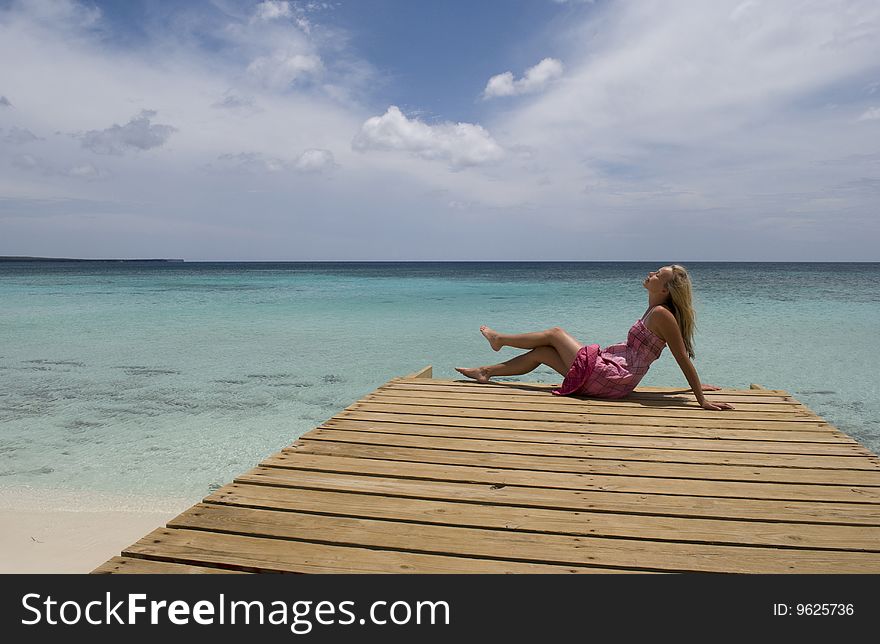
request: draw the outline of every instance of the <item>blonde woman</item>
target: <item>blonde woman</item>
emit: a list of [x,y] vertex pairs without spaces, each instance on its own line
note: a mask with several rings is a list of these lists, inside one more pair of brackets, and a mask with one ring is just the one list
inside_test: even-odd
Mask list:
[[499,333],[486,326],[480,328],[493,350],[498,351],[505,345],[529,351],[503,363],[475,368],[455,368],[463,375],[483,383],[494,377],[526,374],[544,363],[564,376],[564,382],[553,393],[559,395],[579,395],[607,398],[621,398],[632,392],[667,344],[695,394],[697,401],[704,409],[713,410],[733,409],[732,405],[723,402],[711,403],[702,392],[718,390],[715,386],[701,384],[696,370],[691,360],[694,356],[693,343],[695,319],[690,278],[685,268],[679,265],[669,265],[649,273],[643,284],[648,293],[648,307],[644,315],[630,328],[626,342],[608,346],[603,350],[597,344],[583,345],[561,328],[555,327],[544,331],[512,335]]

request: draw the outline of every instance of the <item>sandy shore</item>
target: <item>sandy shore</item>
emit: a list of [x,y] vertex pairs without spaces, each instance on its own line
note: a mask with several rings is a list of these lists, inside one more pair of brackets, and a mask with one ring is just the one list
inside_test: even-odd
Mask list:
[[0,488],[0,573],[87,573],[152,530],[161,526],[199,499],[152,499],[76,492],[68,490],[44,490],[25,487]]

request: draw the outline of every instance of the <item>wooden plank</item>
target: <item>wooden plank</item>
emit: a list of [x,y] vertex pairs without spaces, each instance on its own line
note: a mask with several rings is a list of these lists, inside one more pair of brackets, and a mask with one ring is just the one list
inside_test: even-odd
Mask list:
[[[520,457],[505,456],[502,460],[486,454],[483,460],[475,459],[472,465],[451,464],[413,461],[410,452],[426,452],[426,450],[407,450],[403,448],[378,448],[369,446],[311,442],[309,446],[269,457],[262,464],[274,467],[306,467],[306,461],[297,462],[296,457],[306,455],[347,456],[336,461],[336,466],[347,468],[338,471],[387,474],[396,471],[410,478],[475,482],[479,481],[502,485],[511,484],[539,487],[706,496],[722,496],[745,499],[807,500],[864,503],[880,503],[880,489],[875,487],[804,484],[661,478],[641,476],[605,475],[508,468],[493,465],[500,460],[506,462]],[[421,458],[455,459],[456,453],[439,452],[435,454],[417,455]]]
[[880,559],[874,553],[716,545],[529,533],[350,518],[206,504],[198,504],[169,522],[169,529],[189,529],[269,538],[274,550],[280,554],[291,549],[286,540],[311,543],[376,548],[439,556],[465,557],[472,561],[512,561],[567,566],[592,566],[674,572],[795,573],[880,573]]
[[395,414],[399,417],[406,417],[406,422],[418,422],[412,418],[443,417],[447,423],[449,418],[483,418],[495,420],[501,419],[525,421],[551,421],[584,424],[635,424],[660,426],[721,428],[725,427],[736,428],[789,429],[803,431],[812,428],[822,428],[826,423],[805,418],[800,420],[775,420],[737,419],[725,412],[713,412],[714,416],[703,418],[685,419],[654,416],[631,416],[604,414],[545,413],[497,410],[466,410],[451,408],[427,406],[395,405],[367,403],[356,403],[349,408],[339,413],[335,417],[348,417],[358,413],[376,413]]
[[[433,379],[429,381],[420,381],[424,385],[437,384],[488,390],[493,388],[530,390],[535,391],[548,391],[558,388],[560,382],[552,383],[521,381],[492,381],[488,383],[480,383],[470,380]],[[748,390],[722,387],[721,389],[709,393],[716,394],[738,394],[743,396],[760,397],[791,397],[790,393],[784,390]],[[670,394],[693,394],[689,387],[676,388],[672,387],[640,386],[631,395],[650,393],[663,395]],[[420,383],[418,380],[407,378],[400,378],[399,382]]]
[[583,414],[587,413],[597,415],[610,414],[628,416],[651,416],[686,419],[705,418],[723,413],[724,417],[739,420],[785,420],[796,421],[808,419],[814,422],[821,421],[819,417],[796,406],[781,408],[753,409],[756,405],[735,405],[735,409],[716,412],[706,410],[697,405],[648,405],[622,402],[616,405],[589,401],[558,402],[544,398],[529,400],[517,400],[512,397],[496,396],[489,398],[479,398],[449,394],[441,396],[431,395],[396,395],[401,392],[384,391],[367,395],[359,403],[444,407],[460,409],[497,410]]
[[[373,390],[377,392],[387,392],[431,395],[497,398],[510,397],[519,401],[553,400],[563,404],[582,404],[644,406],[659,405],[679,406],[686,403],[696,406],[696,399],[692,391],[668,390],[664,392],[643,392],[635,391],[626,397],[613,400],[601,398],[586,398],[582,396],[556,396],[548,389],[519,388],[512,386],[492,386],[487,389],[462,386],[458,383],[447,384],[439,380],[433,380],[429,382],[413,383],[407,380],[393,380]],[[759,408],[764,405],[771,407],[797,407],[799,400],[790,396],[754,396],[739,390],[729,390],[725,392],[709,391],[703,392],[709,399],[728,401]]]
[[[476,475],[480,482],[470,482],[463,476],[458,481],[413,478],[393,467],[369,467],[355,473],[344,472],[351,460],[333,457],[300,455],[293,463],[302,469],[266,467],[260,466],[236,478],[236,483],[297,489],[326,490],[399,497],[561,510],[571,514],[582,512],[605,512],[657,516],[709,518],[771,522],[827,524],[862,526],[880,526],[880,505],[805,501],[786,501],[731,498],[592,490],[543,488],[499,482],[498,472],[486,470]],[[456,473],[442,472],[442,476],[451,477]]]
[[405,377],[407,378],[418,379],[432,379],[432,367],[433,366],[429,365]]
[[[477,386],[464,386],[460,383],[433,380],[415,383],[410,380],[398,379],[384,384],[373,391],[402,391],[430,393],[442,393],[472,396],[514,396],[520,399],[539,399],[543,398],[574,403],[587,402],[609,404],[624,403],[648,405],[657,404],[680,404],[684,402],[695,402],[695,394],[689,390],[667,389],[663,391],[649,392],[635,390],[622,399],[612,400],[594,397],[574,396],[558,396],[552,393],[554,388],[521,387],[516,383],[502,383],[498,385]],[[754,406],[793,406],[799,401],[792,396],[779,394],[759,396],[740,390],[711,390],[703,393],[714,399],[727,398]]]
[[838,437],[843,434],[826,425],[818,424],[812,428],[801,425],[790,427],[767,429],[759,425],[744,428],[739,426],[728,426],[722,423],[708,427],[683,426],[674,424],[654,425],[643,423],[616,423],[608,424],[600,422],[577,423],[536,420],[521,420],[463,417],[434,416],[422,414],[405,414],[381,412],[366,412],[357,410],[339,413],[330,420],[357,420],[381,423],[408,423],[412,424],[456,426],[461,427],[536,430],[610,433],[637,433],[641,435],[662,435],[669,432],[707,432],[733,430],[754,433],[755,436],[764,431],[782,432],[801,432],[805,431]]
[[[385,389],[366,395],[359,402],[420,405],[483,409],[506,409],[522,411],[542,411],[625,415],[654,415],[662,417],[687,418],[713,416],[712,412],[705,411],[695,403],[691,404],[684,401],[676,404],[660,403],[630,403],[623,401],[580,400],[565,398],[532,397],[483,394],[435,392],[425,392]],[[752,419],[783,420],[808,418],[816,422],[821,422],[821,418],[808,410],[797,405],[788,403],[776,406],[766,404],[754,405],[743,404],[735,401],[722,401],[714,398],[712,402],[732,402],[737,413],[748,413]],[[720,412],[714,412],[717,417]]]
[[[524,396],[544,396],[551,395],[556,398],[552,392],[560,387],[558,383],[547,383],[516,381],[494,381],[484,384],[480,384],[473,381],[461,381],[437,379],[425,380],[417,382],[406,378],[397,378],[381,385],[376,390],[391,387],[399,389],[422,390],[426,391],[438,390],[492,394],[512,394]],[[674,400],[674,399],[693,400],[695,395],[690,388],[658,387],[651,391],[639,387],[623,399],[627,401]],[[718,396],[734,396],[745,402],[758,403],[762,402],[777,403],[783,401],[796,401],[797,399],[787,392],[764,392],[763,396],[747,390],[726,388],[725,389],[705,391],[705,395]],[[566,396],[561,399],[584,400],[608,400],[594,397]]]
[[[697,413],[706,413],[695,399],[687,400],[678,399],[666,401],[655,400],[631,401],[625,398],[617,400],[581,399],[562,396],[520,396],[513,394],[495,394],[463,392],[432,391],[405,389],[391,385],[378,389],[360,399],[378,402],[397,402],[408,401],[412,404],[426,404],[461,403],[460,406],[509,408],[508,403],[516,405],[515,409],[528,409],[562,411],[594,411],[598,413],[643,412],[655,412],[659,415],[690,417]],[[765,403],[748,403],[730,397],[727,401],[736,407],[735,411],[774,416],[778,415],[796,417],[817,417],[793,402]],[[718,397],[714,397],[713,402],[723,401]]]
[[[543,397],[530,399],[523,397],[507,399],[503,396],[463,395],[450,394],[432,395],[409,391],[374,392],[364,397],[357,402],[367,403],[478,409],[500,409],[505,410],[581,414],[627,416],[655,416],[659,418],[678,418],[683,420],[698,418],[720,418],[742,420],[741,416],[748,414],[748,420],[800,421],[806,419],[814,423],[822,423],[822,418],[806,409],[791,404],[764,411],[754,407],[769,407],[769,405],[746,405],[733,401],[734,411],[710,412],[695,405],[644,404],[639,403],[587,401],[564,399],[549,400]],[[712,402],[731,402],[716,400]]]
[[388,422],[376,422],[351,418],[331,418],[320,427],[367,431],[381,428],[381,432],[388,432],[471,437],[483,436],[488,438],[495,434],[501,434],[520,437],[524,440],[547,442],[561,442],[576,441],[585,436],[612,439],[622,438],[626,439],[643,438],[650,440],[659,440],[668,438],[781,442],[839,444],[858,444],[854,440],[837,432],[822,430],[801,432],[789,430],[782,431],[766,430],[734,430],[722,428],[692,428],[603,425],[580,426],[568,423],[546,427],[537,423],[523,428],[508,428],[502,423],[485,427],[473,427],[445,424],[423,424]]
[[114,557],[94,570],[90,574],[245,574],[241,571],[231,570],[217,567],[209,567],[159,561],[130,557]]
[[425,448],[393,447],[350,443],[316,442],[285,449],[282,453],[314,454],[442,465],[484,466],[516,470],[526,470],[538,475],[542,472],[695,480],[738,481],[761,482],[771,484],[789,483],[796,484],[832,484],[838,486],[855,485],[876,488],[876,476],[864,471],[833,470],[833,478],[828,475],[828,471],[809,468],[787,468],[754,466],[716,465],[605,459],[542,457],[507,454],[476,454],[464,451],[432,450]]
[[702,423],[724,420],[739,423],[759,423],[768,427],[779,422],[797,425],[801,423],[815,425],[821,421],[815,417],[777,414],[741,413],[734,410],[717,411],[681,409],[680,413],[662,412],[646,409],[628,408],[609,412],[583,409],[566,411],[557,409],[552,405],[501,405],[494,407],[477,404],[471,406],[461,405],[433,404],[403,404],[395,402],[378,402],[367,400],[353,404],[350,409],[407,413],[417,413],[450,416],[472,416],[496,418],[541,419],[571,422],[590,422],[586,419],[603,422],[631,422],[638,419],[686,425],[691,423],[695,426],[707,426]]
[[284,510],[362,518],[372,518],[463,527],[480,527],[514,531],[562,534],[577,536],[609,536],[656,540],[817,549],[841,549],[880,552],[880,527],[812,525],[807,524],[649,516],[598,512],[574,512],[551,509],[518,507],[370,495],[358,493],[300,489],[293,493],[289,489],[255,485],[229,484],[211,494],[204,502],[253,508]]
[[389,550],[324,544],[301,541],[295,542],[205,531],[162,528],[151,533],[124,551],[123,556],[147,558],[157,561],[182,562],[199,565],[221,565],[249,572],[338,573],[567,573],[616,572],[602,567],[574,567],[503,561],[472,559]]
[[[384,434],[397,434],[415,436],[517,442],[533,444],[550,444],[564,446],[591,445],[620,448],[626,447],[684,450],[696,450],[746,452],[769,454],[806,454],[834,456],[866,455],[863,448],[856,443],[837,441],[771,441],[761,440],[757,437],[747,440],[712,438],[629,436],[596,434],[592,432],[567,432],[563,433],[498,429],[477,429],[423,425],[383,423],[369,423],[346,420],[325,423],[314,431],[331,432],[335,430],[367,433],[371,435]],[[880,469],[880,459],[873,468],[868,466],[856,469]]]
[[[870,458],[857,451],[848,456],[730,451],[691,450],[683,448],[658,448],[614,447],[593,444],[577,445],[561,445],[549,443],[520,442],[500,440],[465,439],[375,432],[360,432],[341,429],[315,429],[302,436],[293,447],[304,441],[326,441],[396,447],[406,447],[467,452],[503,454],[570,459],[580,458],[702,464],[760,466],[764,467],[865,470],[864,480],[880,486],[880,459]],[[843,446],[851,451],[855,448]],[[825,477],[833,476],[826,472]]]

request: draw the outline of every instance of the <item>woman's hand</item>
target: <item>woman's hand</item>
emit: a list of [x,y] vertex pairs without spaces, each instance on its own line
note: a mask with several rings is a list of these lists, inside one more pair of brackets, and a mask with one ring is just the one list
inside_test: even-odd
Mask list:
[[701,406],[704,409],[716,411],[725,410],[731,410],[735,408],[728,403],[721,402],[713,403],[705,399]]
[[[701,406],[704,409],[716,411],[734,409],[734,407],[728,403],[720,402],[713,403],[705,399]],[[717,386],[706,384],[701,384],[702,391],[717,391],[723,388]]]

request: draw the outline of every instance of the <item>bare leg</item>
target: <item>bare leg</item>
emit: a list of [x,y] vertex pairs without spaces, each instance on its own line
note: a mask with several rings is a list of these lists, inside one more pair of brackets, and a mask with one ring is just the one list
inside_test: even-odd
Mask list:
[[570,365],[565,364],[557,351],[551,346],[540,346],[503,363],[475,368],[455,368],[459,373],[482,383],[488,382],[491,377],[498,376],[520,375],[531,372],[541,364],[546,364],[562,375],[566,375]]
[[488,327],[484,326],[479,329],[489,342],[491,347],[497,351],[504,346],[510,346],[525,349],[533,349],[548,345],[554,348],[565,364],[570,367],[582,345],[574,338],[560,327],[553,327],[543,331],[520,334],[501,334]]

